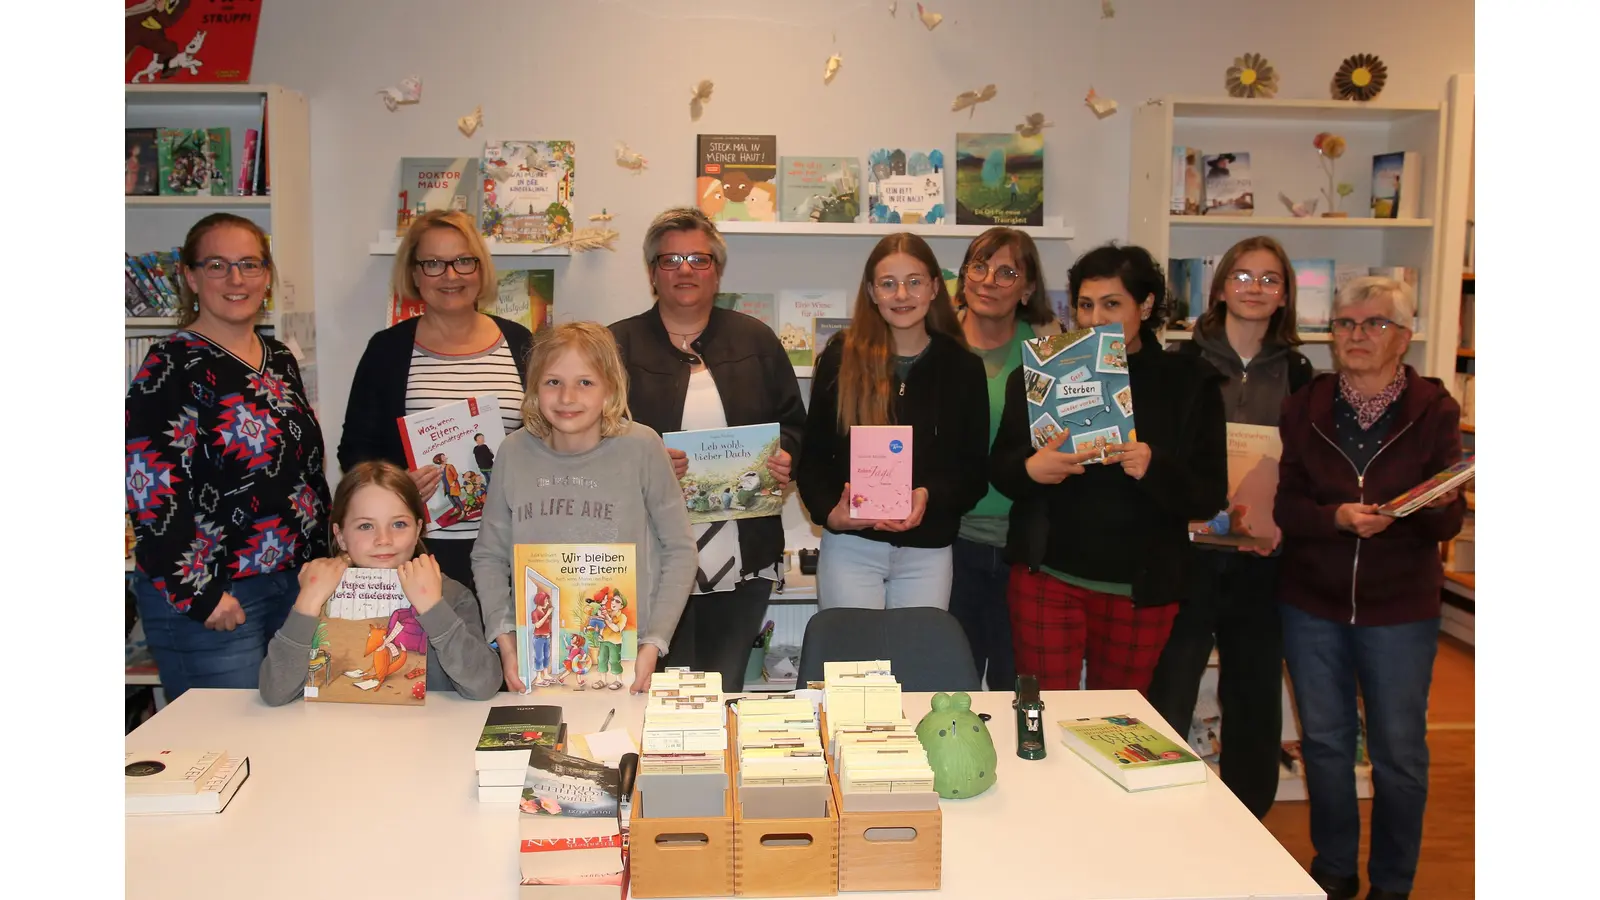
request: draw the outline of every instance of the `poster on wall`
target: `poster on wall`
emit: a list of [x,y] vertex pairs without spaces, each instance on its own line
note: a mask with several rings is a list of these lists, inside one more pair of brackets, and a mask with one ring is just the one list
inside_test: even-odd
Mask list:
[[200,83],[244,83],[249,81],[258,24],[265,0],[125,0],[125,79],[128,84]]

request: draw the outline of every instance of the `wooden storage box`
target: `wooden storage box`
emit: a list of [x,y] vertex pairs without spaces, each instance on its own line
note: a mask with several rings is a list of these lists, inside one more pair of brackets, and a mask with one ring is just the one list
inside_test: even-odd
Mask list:
[[[877,812],[845,812],[837,764],[829,753],[830,780],[839,821],[838,890],[842,892],[938,890],[942,882],[942,810],[935,808],[930,810]],[[828,744],[825,714],[822,719],[824,743]]]
[[636,786],[632,799],[629,842],[631,895],[638,898],[725,897],[735,894],[734,865],[734,812],[737,800],[731,786],[725,793],[724,815],[714,817],[648,818],[643,796]]
[[839,822],[835,794],[828,799],[825,816],[817,818],[771,819],[745,818],[738,797],[737,712],[731,712],[729,719],[730,792],[733,810],[733,895],[748,897],[796,897],[836,895],[839,882]]

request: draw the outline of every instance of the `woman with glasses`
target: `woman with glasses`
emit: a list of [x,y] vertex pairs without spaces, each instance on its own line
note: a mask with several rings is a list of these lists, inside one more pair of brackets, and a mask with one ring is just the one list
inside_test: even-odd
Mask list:
[[328,552],[323,520],[329,505],[321,431],[292,354],[285,345],[254,330],[275,273],[266,237],[256,224],[239,216],[217,212],[192,226],[179,253],[181,307],[177,332],[153,346],[127,391],[125,409],[127,506],[136,530],[135,603],[169,701],[191,688],[255,688],[268,641],[285,620],[298,593],[299,566]]
[[1355,898],[1359,889],[1357,865],[1361,828],[1354,777],[1358,733],[1357,688],[1362,698],[1374,790],[1368,898],[1407,897],[1417,865],[1428,786],[1427,705],[1439,629],[1442,568],[1438,546],[1461,530],[1465,503],[1454,490],[1404,519],[1378,514],[1381,505],[1461,459],[1460,408],[1438,379],[1424,378],[1403,361],[1411,342],[1415,300],[1409,284],[1385,277],[1362,277],[1349,282],[1335,300],[1331,322],[1336,373],[1320,375],[1284,405],[1281,427],[1283,450],[1274,513],[1285,543],[1278,591],[1284,646],[1302,732],[1301,749],[1309,792],[1312,842],[1316,852],[1310,873],[1332,898]]
[[[489,252],[472,219],[464,212],[435,210],[416,217],[397,248],[390,289],[402,299],[421,300],[425,313],[374,334],[358,363],[352,383],[337,457],[343,471],[367,460],[380,459],[409,468],[396,419],[482,394],[496,395],[507,434],[522,427],[520,412],[525,390],[525,364],[532,345],[532,334],[522,325],[478,311],[496,297],[498,282]],[[480,523],[474,516],[427,534],[428,547],[445,575],[475,591],[470,557]],[[445,490],[443,466],[425,463],[408,471],[425,501],[437,491]]]
[[[1030,235],[1013,228],[995,227],[978,236],[970,245],[958,276],[957,315],[969,349],[984,362],[989,409],[988,439],[992,444],[1004,405],[1004,388],[1010,373],[1021,365],[1023,341],[1061,332],[1046,293],[1038,251]],[[990,484],[984,497],[962,518],[952,550],[953,574],[949,611],[960,621],[973,654],[976,670],[992,690],[1011,690],[1016,678],[1007,597],[1010,568],[1004,558],[1011,501]]]
[[[655,302],[649,310],[610,325],[628,373],[628,405],[634,419],[660,433],[777,423],[781,448],[766,464],[779,486],[787,486],[806,416],[793,366],[774,332],[755,318],[713,304],[727,260],[727,245],[715,226],[699,209],[674,207],[659,214],[647,229],[643,244],[644,265]],[[693,524],[698,551],[698,569],[687,605],[658,664],[721,672],[724,690],[741,691],[752,646],[763,625],[771,590],[780,579],[785,540],[781,518],[777,515]],[[666,450],[680,479],[689,464],[683,450]]]
[[[968,351],[935,257],[925,240],[908,232],[883,237],[866,261],[850,324],[830,341],[816,365],[797,481],[801,497],[815,524],[824,527],[818,563],[819,607],[893,608],[915,606],[948,607],[952,580],[952,547],[962,517],[985,495],[989,416],[983,362]],[[911,425],[913,507],[901,521],[850,518],[850,430],[854,425]]]
[[[1258,819],[1271,808],[1277,790],[1281,735],[1282,647],[1275,593],[1279,559],[1279,535],[1272,533],[1268,547],[1233,549],[1197,543],[1191,549],[1187,589],[1148,690],[1151,703],[1179,732],[1187,732],[1213,645],[1219,656],[1218,698],[1227,729],[1221,768],[1223,781]],[[1226,420],[1231,425],[1277,427],[1284,400],[1313,379],[1314,367],[1298,349],[1294,270],[1284,249],[1271,237],[1255,236],[1236,243],[1220,258],[1210,290],[1210,301],[1189,341],[1177,342],[1173,352],[1205,360],[1226,378],[1221,387]]]

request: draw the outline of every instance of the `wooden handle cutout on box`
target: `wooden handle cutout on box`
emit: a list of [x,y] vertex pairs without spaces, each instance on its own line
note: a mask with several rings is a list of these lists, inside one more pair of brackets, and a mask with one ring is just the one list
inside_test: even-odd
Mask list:
[[912,827],[873,827],[865,830],[862,835],[866,840],[876,842],[907,842],[914,841],[917,837],[917,830]]
[[805,833],[776,833],[761,835],[760,844],[766,847],[803,847],[810,846],[813,842],[812,836]]
[[703,833],[665,833],[655,837],[655,844],[659,847],[665,849],[705,847],[709,845],[709,836]]

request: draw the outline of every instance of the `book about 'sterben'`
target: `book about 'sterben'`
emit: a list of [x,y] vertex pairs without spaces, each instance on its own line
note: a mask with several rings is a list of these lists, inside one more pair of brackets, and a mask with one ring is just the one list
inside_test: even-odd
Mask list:
[[[513,549],[513,582],[517,627],[519,675],[530,691],[536,684],[574,686],[592,677],[619,677],[597,671],[603,663],[634,659],[637,651],[638,600],[634,544],[518,544]],[[582,507],[588,500],[545,500],[578,504],[575,515],[586,515]]]
[[780,221],[791,222],[842,223],[857,222],[861,209],[861,172],[859,158],[853,157],[806,156],[780,157],[779,171]]
[[1238,547],[1248,546],[1270,549],[1273,543],[1274,530],[1273,507],[1278,479],[1278,465],[1282,450],[1280,434],[1277,427],[1227,423],[1227,438],[1229,491],[1227,508],[1206,523],[1191,523],[1191,539],[1196,543]]
[[913,428],[907,425],[865,426],[857,425],[850,428],[849,509],[851,519],[890,520],[904,519],[910,514],[913,504]]
[[321,615],[312,643],[304,694],[309,702],[338,702],[420,706],[425,702],[428,638],[400,584],[397,570],[392,569],[348,567]]
[[460,211],[468,214],[475,222],[478,218],[482,192],[479,180],[479,160],[475,157],[402,157],[398,199],[402,208],[414,216],[433,211]]
[[1038,449],[1065,430],[1070,438],[1060,445],[1061,452],[1078,453],[1099,450],[1101,455],[1089,462],[1103,462],[1109,446],[1137,440],[1125,338],[1120,323],[1082,329],[1071,329],[1055,335],[1023,341],[1023,381],[1028,408],[1031,443]]
[[481,518],[494,458],[505,435],[504,424],[498,398],[492,394],[482,394],[397,419],[409,469],[433,466],[442,470],[437,489],[425,501],[428,534],[449,526]]
[[1380,505],[1377,510],[1379,514],[1397,518],[1408,516],[1444,494],[1475,478],[1475,456],[1469,455],[1459,462],[1384,504]]
[[848,293],[842,290],[786,290],[778,292],[776,305],[777,319],[776,333],[791,363],[796,366],[814,366],[816,350],[814,346],[814,320],[818,318],[837,318],[847,316],[850,303]]
[[1045,175],[1043,135],[1025,136],[1013,131],[1001,133],[958,133],[956,143],[956,224],[1038,226],[1043,224]]
[[777,221],[778,193],[779,188],[777,138],[773,135],[700,134],[697,143],[696,182],[696,206],[714,221],[746,221],[769,222]]
[[1250,171],[1250,152],[1231,152],[1203,156],[1204,182],[1204,214],[1218,216],[1253,216],[1254,200]]
[[1078,755],[1127,790],[1135,791],[1202,782],[1206,780],[1206,765],[1188,749],[1173,742],[1153,727],[1133,716],[1120,715],[1062,720],[1058,722],[1063,743]]
[[775,423],[725,428],[672,432],[661,435],[667,448],[685,451],[688,468],[679,481],[691,524],[778,515],[782,512],[783,501],[782,492],[765,464],[779,449],[780,427]]
[[947,220],[944,198],[944,156],[941,150],[920,151],[895,148],[880,148],[870,152],[867,159],[868,222],[904,224],[944,224]]
[[482,179],[481,230],[486,237],[502,243],[548,243],[572,234],[575,173],[575,146],[570,140],[502,141],[489,143],[485,147],[481,169]]

